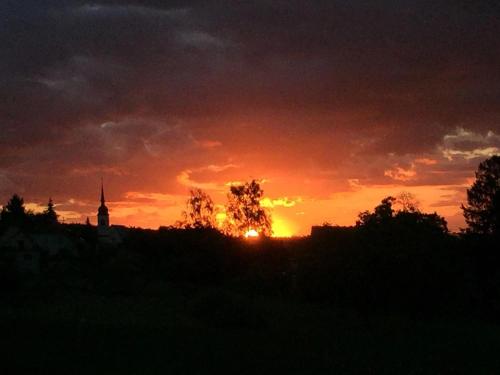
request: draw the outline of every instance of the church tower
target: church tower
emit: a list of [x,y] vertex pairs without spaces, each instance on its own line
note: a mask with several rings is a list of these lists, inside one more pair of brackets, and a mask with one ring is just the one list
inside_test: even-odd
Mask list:
[[103,187],[103,183],[101,181],[101,204],[99,208],[98,209],[97,222],[98,230],[101,229],[107,229],[109,226],[109,214],[108,209],[105,204],[104,191]]
[[122,235],[117,228],[117,226],[110,226],[109,219],[109,212],[107,207],[105,203],[104,190],[103,184],[101,180],[101,203],[98,209],[97,219],[97,223],[98,247],[101,246],[105,248],[108,247],[118,246],[122,242],[123,238]]

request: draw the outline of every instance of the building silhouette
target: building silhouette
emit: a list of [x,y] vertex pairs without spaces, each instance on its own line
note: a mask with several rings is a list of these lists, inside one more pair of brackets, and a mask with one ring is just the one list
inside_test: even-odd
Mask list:
[[101,197],[100,199],[101,203],[98,209],[97,220],[98,225],[98,229],[108,228],[109,226],[109,212],[107,207],[105,204],[104,190],[103,183],[101,183]]
[[106,203],[105,199],[103,182],[101,180],[101,188],[100,205],[98,209],[97,218],[97,225],[98,243],[105,246],[114,245],[120,244],[125,236],[127,231],[125,227],[120,225],[110,225],[110,217],[108,208],[105,203]]

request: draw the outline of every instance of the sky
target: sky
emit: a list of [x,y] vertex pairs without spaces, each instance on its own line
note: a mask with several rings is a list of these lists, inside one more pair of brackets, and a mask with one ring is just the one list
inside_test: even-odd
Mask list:
[[409,0],[277,1],[121,1],[7,0],[0,3],[0,202],[6,202],[14,192],[23,196],[30,209],[41,210],[51,196],[64,222],[84,222],[87,216],[95,223],[102,176],[112,223],[153,228],[174,223],[181,215],[190,188],[203,188],[222,208],[230,184],[258,178],[266,194],[262,204],[271,208],[276,235],[305,235],[313,224],[353,225],[359,212],[375,207],[384,197],[408,191],[416,196],[421,210],[445,215],[452,230],[465,226],[460,208],[479,162],[500,151],[500,4],[496,1],[428,1]]

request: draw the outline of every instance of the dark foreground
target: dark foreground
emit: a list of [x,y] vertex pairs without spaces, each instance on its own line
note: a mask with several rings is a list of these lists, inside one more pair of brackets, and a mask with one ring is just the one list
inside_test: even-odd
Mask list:
[[1,320],[1,374],[26,373],[46,374],[64,372],[70,374],[154,374],[161,373],[200,374],[220,372],[247,374],[276,372],[293,374],[336,373],[433,374],[492,374],[500,372],[500,327],[492,322],[470,318],[416,318],[400,315],[361,314],[353,310],[332,308],[266,297],[247,297],[219,289],[181,286],[164,283],[149,286],[140,296],[111,296],[58,294],[38,299],[34,294],[14,300],[2,301]]
[[497,238],[462,238],[413,225],[407,228],[401,225],[397,229],[349,230],[322,237],[284,241],[268,240],[249,242],[225,237],[214,231],[132,231],[129,238],[117,249],[83,248],[77,256],[66,255],[44,260],[42,271],[36,277],[2,273],[0,293],[0,374],[203,374],[221,372],[235,374],[275,373],[298,374],[500,374],[500,257]]

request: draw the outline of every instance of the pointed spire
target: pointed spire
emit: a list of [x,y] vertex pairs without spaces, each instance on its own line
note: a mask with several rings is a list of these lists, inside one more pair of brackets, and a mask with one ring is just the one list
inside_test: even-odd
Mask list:
[[103,180],[101,176],[101,206],[104,206],[105,204],[104,192],[103,185]]
[[109,214],[108,209],[105,204],[104,190],[102,177],[101,180],[101,203],[99,208],[98,209],[98,226],[101,227],[105,227],[109,226]]

